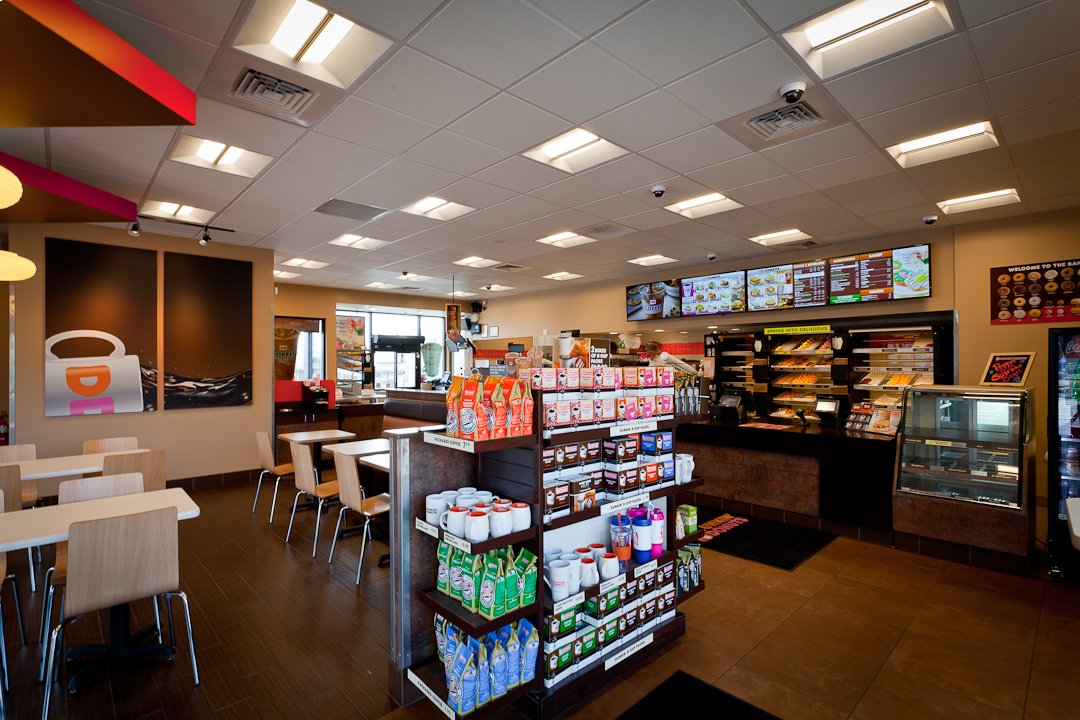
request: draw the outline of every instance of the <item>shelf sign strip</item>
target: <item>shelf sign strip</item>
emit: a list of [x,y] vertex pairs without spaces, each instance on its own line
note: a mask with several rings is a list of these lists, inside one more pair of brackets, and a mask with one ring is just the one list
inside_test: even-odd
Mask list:
[[598,588],[598,593],[603,594],[614,588],[624,585],[626,580],[625,574],[621,574],[608,580],[601,582]]
[[650,492],[643,492],[615,501],[600,506],[600,512],[601,516],[613,514],[620,512],[629,508],[649,501],[650,497]]
[[553,604],[553,614],[558,615],[562,613],[566,609],[580,605],[585,602],[585,591],[580,592]]
[[437,539],[439,538],[439,528],[416,517],[415,522],[416,529],[423,533],[428,535]]
[[635,642],[607,660],[605,663],[605,671],[608,670],[652,643],[654,635],[651,633]]
[[472,547],[470,542],[449,533],[444,533],[444,541],[450,546],[460,550],[467,554],[472,554]]
[[657,558],[639,566],[634,569],[634,575],[635,579],[652,571],[655,571],[657,567]]
[[610,437],[615,437],[632,434],[646,432],[657,431],[657,421],[655,420],[645,420],[621,424],[611,427],[610,432]]
[[456,720],[456,714],[450,706],[444,701],[421,680],[411,669],[407,669],[407,674],[408,678],[446,717],[452,720]]
[[798,334],[823,333],[828,333],[832,332],[830,324],[813,325],[765,328],[764,333],[767,336],[775,335]]
[[441,446],[466,452],[473,453],[475,445],[473,441],[461,438],[456,438],[447,436],[440,433],[424,432],[424,438],[425,442],[432,444]]

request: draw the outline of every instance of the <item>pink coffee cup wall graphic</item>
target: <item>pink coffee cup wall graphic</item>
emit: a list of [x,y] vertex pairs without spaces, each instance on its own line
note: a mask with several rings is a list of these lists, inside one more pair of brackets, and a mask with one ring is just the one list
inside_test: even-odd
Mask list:
[[[112,334],[90,329],[79,329],[50,336],[45,343],[45,415],[49,417],[92,415],[138,412],[143,410],[142,378],[138,356],[126,354],[124,343]],[[102,340],[112,344],[113,350],[109,355],[81,357],[59,357],[52,348],[60,342],[77,338],[90,338]]]

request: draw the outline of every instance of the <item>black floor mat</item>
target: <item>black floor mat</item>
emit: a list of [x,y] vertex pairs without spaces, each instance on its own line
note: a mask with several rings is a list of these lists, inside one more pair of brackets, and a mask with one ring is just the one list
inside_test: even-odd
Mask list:
[[738,557],[789,571],[793,570],[831,542],[838,535],[820,530],[776,522],[762,518],[742,516],[699,507],[698,528],[710,530],[701,541],[701,546]]
[[676,672],[623,714],[619,716],[619,720],[654,720],[680,715],[679,709],[721,720],[780,720],[779,718],[725,692],[681,670]]

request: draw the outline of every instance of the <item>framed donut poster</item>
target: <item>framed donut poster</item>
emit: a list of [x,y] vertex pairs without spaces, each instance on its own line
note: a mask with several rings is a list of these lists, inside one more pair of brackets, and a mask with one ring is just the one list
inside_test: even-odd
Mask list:
[[1040,323],[1080,322],[1080,259],[1058,261],[990,269],[990,317],[992,325],[1010,325]]

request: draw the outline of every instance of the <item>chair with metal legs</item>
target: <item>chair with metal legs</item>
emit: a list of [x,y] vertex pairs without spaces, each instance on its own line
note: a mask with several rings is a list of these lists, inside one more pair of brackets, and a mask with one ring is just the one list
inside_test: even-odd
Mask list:
[[316,483],[311,447],[307,445],[291,442],[290,449],[293,461],[295,482],[298,491],[294,499],[290,521],[285,541],[288,544],[298,503],[300,496],[306,494],[312,496],[317,502],[316,522],[313,542],[312,557],[316,557],[318,535],[323,507],[326,502],[338,499],[339,485],[337,480],[326,480],[330,473],[323,473],[324,482]]
[[269,519],[270,525],[272,523],[280,481],[283,477],[293,474],[293,464],[287,463],[276,465],[274,461],[273,451],[268,433],[261,431],[256,431],[256,436],[261,468],[252,509],[253,515],[255,511],[264,476],[268,474],[273,475],[275,480]]
[[138,449],[138,441],[137,437],[131,436],[114,437],[85,440],[83,443],[82,450],[83,454],[91,454],[117,452]]
[[[9,673],[6,645],[6,637],[3,625],[3,618],[2,597],[0,597],[0,673],[2,673],[2,687],[0,687],[0,718],[6,717],[6,700],[5,693],[10,690]],[[20,642],[26,644],[24,625],[15,574],[7,574],[7,562],[6,553],[0,553],[0,595],[2,595],[3,584],[10,581],[19,629]],[[4,512],[4,491],[0,489],[0,513]]]
[[143,491],[148,492],[166,489],[166,455],[165,450],[158,449],[145,452],[118,454],[106,454],[103,459],[102,475],[115,475],[131,473],[141,473],[143,478]]
[[181,598],[187,627],[187,636],[195,686],[200,683],[192,630],[188,597],[180,589],[179,575],[177,510],[174,506],[158,510],[76,523],[70,526],[68,541],[69,567],[61,621],[51,629],[48,642],[42,720],[47,719],[58,654],[62,649],[63,629],[87,613],[122,605],[147,597]]
[[356,580],[356,584],[359,585],[367,542],[370,537],[370,523],[373,518],[390,512],[390,496],[385,493],[367,499],[363,489],[360,484],[357,464],[354,457],[340,453],[334,453],[335,465],[340,491],[341,508],[338,517],[328,563],[332,561],[344,513],[349,510],[359,513],[364,519],[362,538]]
[[[21,482],[20,475],[19,493],[10,493],[8,497],[9,511],[14,511],[19,509],[33,507],[38,501],[38,487],[36,481]],[[31,443],[13,445],[0,446],[0,463],[13,463],[25,460],[36,460],[36,445]],[[36,592],[36,579],[33,567],[33,548],[27,548],[30,586],[32,592]],[[21,504],[16,508],[16,498],[21,498]],[[38,562],[41,562],[40,548],[38,548]]]

